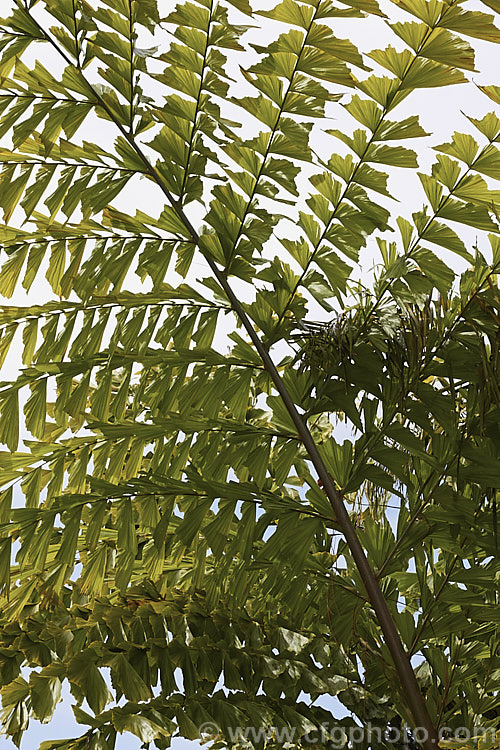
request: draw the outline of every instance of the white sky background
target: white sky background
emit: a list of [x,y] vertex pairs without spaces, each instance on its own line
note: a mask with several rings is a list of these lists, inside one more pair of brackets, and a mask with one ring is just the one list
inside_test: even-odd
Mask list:
[[[495,105],[472,84],[418,91],[411,94],[396,110],[398,120],[418,112],[421,124],[431,137],[406,144],[409,148],[414,147],[418,154],[420,169],[427,172],[435,159],[431,146],[448,141],[454,131],[471,132],[478,141],[480,137],[461,112],[478,118],[495,109]],[[364,52],[390,44],[397,45],[398,40],[383,20],[372,16],[368,19],[336,20],[334,29],[337,36],[350,39]],[[69,690],[65,682],[65,700],[58,708],[52,722],[44,726],[33,720],[23,739],[22,750],[35,750],[43,740],[79,736],[85,729],[74,722],[70,706]],[[399,204],[380,198],[393,213],[409,217],[413,211],[421,209],[424,201],[424,195],[417,176],[409,169],[387,169],[390,173],[389,190],[399,200]],[[140,184],[136,182],[121,195],[120,209],[134,213],[138,207],[157,217],[164,205],[161,195],[150,182],[144,180]],[[330,128],[354,130],[358,125],[340,106],[332,104],[327,114],[335,118],[316,127],[314,147],[323,158],[328,158],[333,150],[346,153],[344,146],[319,130]],[[500,54],[496,45],[470,40],[476,51],[476,73],[466,75],[478,84],[500,84]],[[248,33],[248,40],[263,45],[283,32],[283,26],[264,18],[256,18],[254,22],[259,28]],[[30,293],[18,292],[7,304],[40,304],[54,297],[48,284],[37,282]],[[369,275],[376,255],[376,244],[373,236],[361,256],[360,271],[363,276]],[[416,19],[400,11],[388,0],[380,0],[380,5],[391,21]],[[135,750],[141,747],[141,741],[128,734],[118,738],[116,750]],[[86,139],[102,144],[102,137],[111,127],[99,120],[97,127],[85,132]],[[1,380],[15,378],[17,365],[16,346],[2,373]],[[201,278],[209,275],[206,265],[201,258],[194,262],[191,273]],[[435,252],[459,270],[464,265],[454,256],[433,247]],[[459,232],[466,243],[472,245],[476,236],[475,230],[461,226]],[[168,0],[159,0],[161,13],[166,15],[176,4]],[[276,0],[255,0],[254,6],[260,9],[274,7]],[[174,750],[180,750],[198,744],[182,740],[173,740]],[[468,9],[489,10],[477,0],[471,0],[464,6]],[[6,16],[11,0],[1,0],[1,14]],[[255,122],[243,124],[250,138],[254,133]],[[14,747],[3,736],[0,740],[0,748]],[[193,220],[201,219],[203,215],[191,208]],[[248,53],[249,64],[255,60],[255,53]],[[238,88],[233,86],[232,95],[238,95]]]

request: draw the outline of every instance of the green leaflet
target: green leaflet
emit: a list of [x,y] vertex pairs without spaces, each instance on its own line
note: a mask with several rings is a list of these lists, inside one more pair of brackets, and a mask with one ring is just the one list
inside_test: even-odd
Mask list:
[[42,723],[46,723],[52,716],[57,704],[61,698],[61,682],[60,677],[62,670],[56,665],[51,665],[40,673],[32,672],[30,679],[30,696],[34,714]]
[[97,714],[101,713],[104,709],[110,697],[110,694],[104,680],[95,663],[97,656],[96,652],[90,649],[87,649],[79,654],[75,655],[69,664],[68,669],[68,678],[72,684],[78,686],[88,702],[92,710]]
[[[489,14],[484,14],[480,12],[472,13],[457,6],[452,6],[444,16],[441,22],[443,26],[468,36],[497,43],[500,43],[500,32],[494,23],[494,17]],[[495,2],[491,3],[486,2],[485,4],[494,9]],[[497,13],[498,11],[498,2],[497,4]]]
[[146,700],[151,697],[151,691],[141,678],[133,666],[129,663],[124,654],[119,654],[111,660],[111,669],[112,679],[115,689],[117,689],[129,699],[135,701]]
[[260,14],[281,22],[294,25],[307,30],[311,23],[314,13],[314,9],[306,5],[302,5],[294,3],[290,0],[284,0],[271,11],[262,11]]

